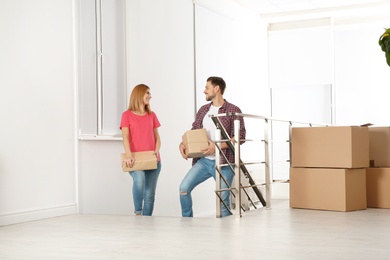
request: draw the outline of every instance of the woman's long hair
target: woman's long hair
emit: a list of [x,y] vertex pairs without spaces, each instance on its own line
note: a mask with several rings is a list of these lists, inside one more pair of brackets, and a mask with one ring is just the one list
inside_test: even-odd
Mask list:
[[137,84],[133,89],[130,96],[130,101],[128,109],[131,111],[141,112],[144,111],[150,114],[152,111],[149,104],[144,104],[144,103],[143,99],[146,92],[151,89],[146,85],[144,84]]

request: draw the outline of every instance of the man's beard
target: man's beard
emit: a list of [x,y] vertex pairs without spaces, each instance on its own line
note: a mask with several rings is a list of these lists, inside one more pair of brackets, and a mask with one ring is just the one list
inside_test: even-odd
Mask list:
[[206,101],[212,101],[212,99],[216,96],[214,95],[210,96],[206,96]]

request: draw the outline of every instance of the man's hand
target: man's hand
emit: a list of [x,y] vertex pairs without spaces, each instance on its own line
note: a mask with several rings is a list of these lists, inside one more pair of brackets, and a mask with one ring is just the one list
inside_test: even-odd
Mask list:
[[211,155],[215,154],[215,143],[209,140],[208,139],[209,146],[205,149],[201,150],[201,152],[205,155]]
[[179,150],[181,154],[182,157],[187,160],[188,158],[188,157],[185,153],[185,149],[186,149],[184,144],[183,143],[182,141],[179,145]]

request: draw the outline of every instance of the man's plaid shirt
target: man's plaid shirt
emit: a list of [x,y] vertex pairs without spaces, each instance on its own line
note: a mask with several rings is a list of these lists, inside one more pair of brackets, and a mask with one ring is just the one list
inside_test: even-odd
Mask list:
[[[203,128],[203,119],[206,115],[210,108],[213,103],[208,103],[210,104],[203,105],[197,112],[195,120],[192,125],[192,129],[191,130],[195,129],[199,129]],[[230,138],[234,137],[234,121],[237,117],[235,116],[224,116],[219,118],[222,124]],[[218,109],[218,114],[229,113],[242,113],[240,108],[224,100],[224,104]],[[246,135],[246,131],[244,122],[243,117],[239,117],[240,123],[240,140],[245,139]],[[230,163],[234,163],[235,158],[233,153],[228,149],[223,149],[223,152]],[[227,163],[223,156],[221,156],[221,164],[225,164]],[[197,162],[198,158],[194,158],[192,163],[193,165]],[[245,142],[241,141],[241,144]],[[218,152],[218,149],[215,151]]]

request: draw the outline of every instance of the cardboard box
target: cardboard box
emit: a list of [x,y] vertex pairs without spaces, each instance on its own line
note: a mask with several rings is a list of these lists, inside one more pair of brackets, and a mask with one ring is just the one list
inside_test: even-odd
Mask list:
[[205,155],[200,151],[208,147],[208,140],[207,133],[206,129],[202,128],[204,129],[198,129],[186,131],[184,135],[182,137],[183,144],[185,145],[186,149],[185,148],[185,153],[188,157],[193,158],[205,157]]
[[370,167],[390,167],[390,127],[369,127],[369,153]]
[[368,127],[356,126],[330,126],[326,127],[296,127],[292,128],[291,145],[291,167],[309,167],[332,168],[362,168],[369,167],[369,138]]
[[290,168],[290,207],[297,208],[325,210],[338,211],[347,211],[362,210],[367,208],[366,191],[366,169],[343,169],[321,168]]
[[123,162],[124,159],[126,154],[124,153],[121,154],[122,170],[125,172],[140,170],[150,170],[157,169],[157,158],[153,151],[146,151],[142,152],[133,152],[133,155],[135,159],[135,162],[132,168],[126,166]]
[[366,178],[367,198],[367,207],[372,208],[385,208],[390,209],[390,168],[380,167],[382,168],[367,168]]

